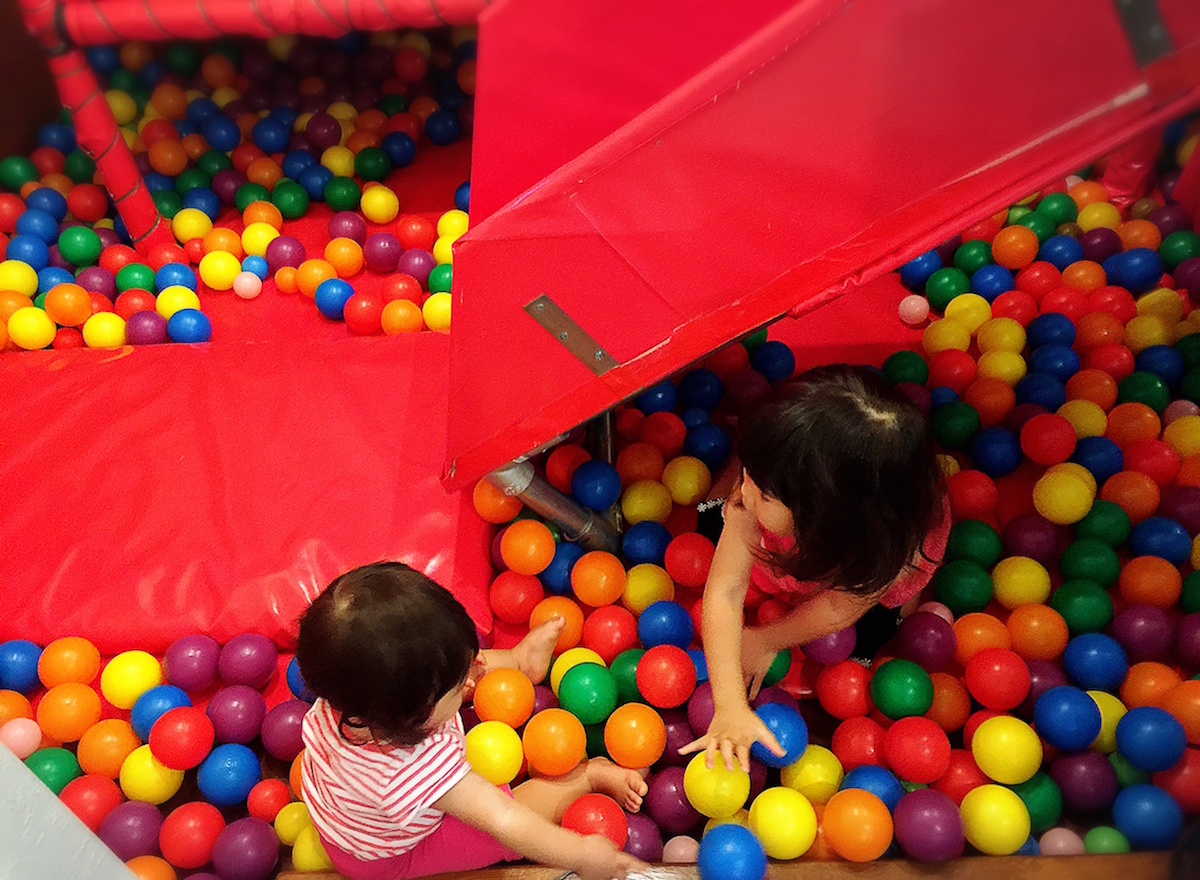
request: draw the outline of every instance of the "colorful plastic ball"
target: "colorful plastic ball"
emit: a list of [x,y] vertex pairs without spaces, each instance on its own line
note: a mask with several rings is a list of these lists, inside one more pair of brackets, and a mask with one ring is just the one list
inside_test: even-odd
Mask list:
[[278,650],[270,639],[256,633],[245,633],[235,636],[221,648],[218,660],[218,671],[222,680],[229,685],[245,685],[255,689],[261,689],[270,681],[277,667]]
[[723,756],[718,753],[711,768],[706,765],[706,757],[703,753],[695,755],[688,763],[684,775],[684,786],[689,803],[701,814],[710,818],[728,818],[742,808],[750,794],[750,775],[737,766],[727,769]]
[[1008,716],[999,716],[986,719],[975,731],[970,748],[978,766],[987,776],[997,782],[1010,785],[1024,782],[1033,776],[1041,765],[1043,750],[1038,736],[1024,721]]
[[128,798],[153,804],[161,804],[175,795],[181,787],[184,776],[183,772],[166,767],[155,757],[148,745],[143,745],[134,750],[126,759],[122,765],[119,777],[120,787]]
[[518,520],[507,527],[502,534],[501,543],[501,556],[507,567],[518,574],[537,575],[547,567],[554,557],[555,547],[554,537],[547,525],[535,520]]
[[35,752],[42,742],[43,734],[36,721],[28,717],[14,717],[0,724],[0,745],[9,749],[18,759],[23,761]]
[[138,801],[128,801],[113,808],[101,823],[98,837],[120,860],[127,861],[140,855],[149,855],[159,851],[159,837],[163,816],[155,805]]
[[974,789],[965,796],[960,808],[965,837],[975,848],[988,855],[1007,855],[1017,852],[1029,837],[1030,823],[1028,811],[1018,795],[1003,786],[988,784]]
[[125,800],[124,796],[117,785],[109,778],[96,775],[84,775],[71,780],[60,792],[59,799],[94,833],[98,833],[103,821],[111,811]]
[[646,650],[637,663],[636,676],[637,689],[650,704],[658,708],[672,708],[682,705],[690,697],[696,686],[696,668],[687,652],[673,645],[663,644]]
[[279,779],[264,779],[255,785],[248,796],[247,803],[249,814],[269,822],[274,822],[281,810],[291,802],[291,794],[286,781]]
[[280,702],[268,710],[262,722],[260,734],[264,749],[269,755],[279,760],[289,762],[295,759],[303,747],[301,735],[303,718],[310,704],[294,699]]
[[601,664],[584,662],[573,666],[563,674],[557,689],[557,694],[561,707],[577,717],[585,725],[598,724],[606,719],[617,706],[618,698],[617,684],[611,672]]
[[33,642],[22,639],[14,639],[0,643],[0,688],[26,694],[30,693],[39,683],[38,666],[42,649]]
[[303,828],[312,826],[311,814],[303,800],[290,802],[279,810],[273,821],[274,829],[280,842],[288,846],[293,846]]
[[669,644],[685,649],[691,644],[694,634],[692,619],[686,610],[674,601],[659,601],[653,603],[641,612],[637,624],[639,640],[644,647],[651,648],[658,645]]
[[226,827],[226,822],[220,811],[213,805],[201,802],[192,802],[181,805],[172,811],[163,821],[159,831],[159,844],[163,857],[174,867],[184,869],[195,869],[203,866],[210,861],[214,844],[221,831]]
[[314,292],[314,300],[319,311],[328,319],[339,321],[344,320],[344,311],[346,304],[354,294],[354,287],[347,282],[339,278],[327,278],[319,283]]
[[121,709],[130,709],[139,697],[146,691],[162,682],[162,667],[158,660],[149,653],[142,651],[126,651],[115,656],[108,662],[101,674],[101,690],[105,698],[114,706]]
[[571,479],[571,494],[580,503],[593,510],[604,511],[617,502],[621,494],[621,477],[614,466],[604,461],[595,459],[581,463],[575,470]]
[[1129,540],[1129,548],[1135,556],[1158,556],[1176,565],[1182,564],[1188,560],[1191,554],[1191,537],[1181,524],[1165,517],[1150,517],[1143,520],[1133,527]]
[[884,742],[884,756],[888,764],[899,777],[910,782],[926,784],[934,782],[948,770],[951,753],[951,746],[946,733],[935,721],[928,718],[912,716],[898,720],[886,732]]
[[775,859],[788,860],[799,858],[811,847],[816,837],[818,824],[815,810],[806,798],[796,790],[784,787],[770,787],[754,798],[750,808],[747,825],[762,845],[768,857]]
[[583,726],[575,716],[563,709],[554,708],[545,710],[534,715],[526,725],[522,738],[526,758],[532,770],[547,776],[561,776],[573,769],[586,755],[586,734]]
[[894,829],[892,818],[886,806],[876,795],[864,790],[844,788],[831,798],[825,807],[822,819],[826,840],[831,850],[843,858],[855,862],[868,862],[880,858],[886,851],[892,840]]
[[[714,828],[701,839],[696,859],[700,880],[762,880],[767,871],[767,855],[762,844],[752,831],[739,825],[725,823]],[[667,860],[667,849],[664,845],[664,860]]]
[[205,711],[213,724],[217,740],[221,742],[244,743],[249,742],[259,735],[266,708],[262,695],[255,688],[245,685],[232,685],[217,691],[209,701]]
[[179,707],[191,706],[191,700],[183,690],[175,686],[167,684],[153,687],[138,697],[131,710],[130,723],[138,737],[144,742],[148,740],[152,727],[162,715],[172,709]]
[[177,311],[168,319],[166,327],[168,337],[174,342],[183,343],[191,343],[206,342],[211,339],[212,331],[212,324],[208,316],[196,309],[185,308]]
[[760,743],[754,743],[751,747],[751,757],[770,767],[782,768],[798,760],[808,746],[808,728],[798,710],[785,704],[771,702],[759,706],[755,712],[775,737],[780,746],[784,749],[784,755],[777,755]]
[[666,729],[662,717],[651,708],[639,703],[627,703],[614,710],[605,723],[604,732],[604,741],[606,749],[614,761],[621,766],[636,769],[650,766],[662,757],[666,744]]
[[803,754],[795,761],[781,770],[781,783],[798,791],[813,804],[823,804],[838,791],[844,774],[840,762],[830,749],[818,745],[810,744]]
[[1135,767],[1146,772],[1153,773],[1167,770],[1176,765],[1184,756],[1187,746],[1187,738],[1182,724],[1165,710],[1154,706],[1144,706],[1130,709],[1118,722],[1116,728],[1117,752]]
[[220,807],[232,806],[244,802],[252,788],[261,780],[261,768],[258,757],[247,747],[238,743],[225,743],[215,747],[199,766],[197,783],[201,793],[206,800]]
[[50,688],[42,697],[37,706],[36,715],[37,723],[45,735],[53,741],[66,743],[78,741],[90,727],[100,720],[101,712],[100,698],[90,686],[76,682],[66,682]]
[[796,365],[795,355],[787,344],[777,340],[769,340],[754,347],[750,354],[750,361],[752,368],[763,374],[769,382],[773,384],[789,377],[794,373]]
[[1039,696],[1034,706],[1033,723],[1039,734],[1048,744],[1065,751],[1078,751],[1088,747],[1101,732],[1101,711],[1095,701],[1079,688],[1067,686],[1052,687]]
[[209,636],[202,634],[192,634],[181,637],[171,644],[164,655],[162,667],[166,680],[190,693],[199,693],[208,689],[216,680],[220,651],[220,646]]
[[903,620],[897,632],[895,649],[898,657],[914,662],[930,673],[948,668],[954,658],[956,639],[951,625],[941,617],[928,612],[917,611]]
[[[1082,465],[1090,471],[1098,482],[1102,484],[1123,469],[1123,454],[1119,446],[1106,436],[1087,436],[1079,439],[1071,460]],[[1050,506],[1054,505],[1053,501],[1044,498],[1043,502]]]
[[466,733],[466,759],[473,769],[494,785],[505,785],[513,781],[520,772],[524,758],[520,737],[510,725],[493,720],[479,722]]
[[894,719],[923,714],[930,708],[933,698],[932,683],[927,672],[915,663],[907,660],[895,659],[881,664],[874,672],[871,679],[870,692],[875,705],[886,717]]
[[821,638],[805,644],[801,647],[806,659],[810,659],[817,663],[827,666],[835,665],[849,658],[853,652],[856,642],[856,629],[852,626],[848,626]]
[[1004,476],[1015,470],[1022,460],[1022,454],[1019,441],[1012,431],[1002,427],[991,427],[979,431],[972,437],[969,447],[971,459],[977,468],[992,477]]
[[1113,818],[1115,827],[1128,841],[1134,849],[1163,850],[1172,848],[1183,830],[1183,815],[1178,803],[1168,794],[1156,786],[1145,784],[1131,785],[1118,794],[1113,804]]
[[7,327],[8,338],[17,346],[26,350],[35,350],[45,348],[53,342],[56,330],[55,323],[44,310],[30,305],[18,309],[9,317]]
[[1101,633],[1089,632],[1071,638],[1063,655],[1063,666],[1072,682],[1083,689],[1115,690],[1125,678],[1128,670],[1128,663],[1125,652],[1115,640]]
[[279,841],[271,825],[252,816],[230,822],[218,835],[212,848],[212,863],[218,875],[227,880],[265,880],[277,865],[279,854]]
[[898,802],[893,815],[896,841],[907,856],[922,862],[942,862],[961,856],[965,846],[963,823],[956,804],[943,793],[927,789],[909,792]]
[[213,724],[202,710],[189,706],[180,706],[171,709],[161,715],[155,722],[149,733],[148,742],[152,753],[166,767],[176,770],[187,770],[199,765],[212,749],[214,738]]
[[905,791],[897,777],[889,770],[882,766],[868,764],[857,767],[847,772],[840,786],[840,790],[860,790],[869,792],[879,798],[890,811],[899,802]]

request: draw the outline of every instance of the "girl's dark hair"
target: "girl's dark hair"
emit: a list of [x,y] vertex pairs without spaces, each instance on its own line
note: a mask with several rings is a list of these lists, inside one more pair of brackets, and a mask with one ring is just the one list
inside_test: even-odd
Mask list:
[[376,739],[403,745],[418,744],[427,734],[423,727],[438,700],[463,682],[479,649],[477,630],[463,607],[449,592],[415,570],[396,562],[381,562],[354,569],[334,579],[301,616],[296,657],[302,677],[310,690],[342,714],[342,722],[369,728]]
[[794,518],[796,547],[787,552],[766,555],[765,561],[781,573],[806,581],[822,581],[837,589],[869,596],[884,590],[922,551],[925,536],[941,514],[941,478],[928,421],[918,408],[870,368],[839,364],[816,368],[778,385],[752,412],[742,426],[738,452],[746,472],[765,494],[785,504]]

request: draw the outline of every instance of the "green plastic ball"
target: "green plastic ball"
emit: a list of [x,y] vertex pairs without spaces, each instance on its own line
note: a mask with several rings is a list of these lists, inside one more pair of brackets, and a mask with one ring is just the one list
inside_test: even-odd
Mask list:
[[237,45],[230,39],[221,39],[211,46],[209,51],[213,53],[224,55],[237,66],[240,64],[241,52]]
[[931,308],[938,312],[943,312],[953,298],[970,290],[970,280],[966,273],[956,267],[944,267],[935,271],[928,279],[925,286],[925,294],[930,304]]
[[1185,614],[1200,612],[1200,571],[1194,571],[1184,577],[1180,602],[1181,608]]
[[212,177],[199,168],[190,168],[180,173],[175,179],[175,190],[181,196],[185,196],[193,189],[210,187]]
[[1128,513],[1118,504],[1102,499],[1096,499],[1088,514],[1073,526],[1075,539],[1088,538],[1098,540],[1111,547],[1118,547],[1128,539],[1132,530],[1132,524]]
[[153,193],[152,197],[160,213],[164,218],[169,219],[173,218],[183,206],[182,198],[173,190],[163,189]]
[[249,182],[239,186],[235,193],[235,206],[239,212],[244,212],[249,205],[259,201],[271,202],[271,192],[263,185]]
[[767,687],[775,685],[785,677],[790,668],[792,658],[789,650],[781,650],[776,655],[764,676],[763,682],[763,686]]
[[1118,404],[1132,402],[1141,403],[1153,409],[1160,414],[1170,402],[1170,393],[1167,384],[1158,376],[1150,372],[1134,371],[1118,382]]
[[1065,548],[1060,556],[1059,563],[1060,572],[1066,580],[1090,580],[1104,587],[1110,587],[1117,583],[1121,566],[1119,557],[1112,547],[1096,539],[1085,538],[1073,541]]
[[618,654],[611,663],[609,669],[616,683],[620,703],[635,702],[645,702],[636,685],[636,667],[646,650],[638,648],[631,648]]
[[140,263],[129,263],[124,266],[116,273],[115,280],[116,289],[120,292],[130,289],[138,289],[150,291],[154,290],[154,283],[155,271],[148,266]]
[[1016,221],[1016,225],[1022,225],[1034,232],[1038,239],[1039,243],[1043,243],[1056,233],[1056,225],[1050,217],[1032,210]]
[[166,49],[164,59],[167,66],[171,71],[184,77],[191,77],[199,71],[202,59],[199,50],[190,42],[173,42]]
[[946,605],[956,617],[973,612],[983,611],[992,600],[994,592],[993,583],[988,571],[976,562],[964,559],[945,562],[937,571],[933,577],[934,596],[936,600]]
[[39,179],[37,168],[26,156],[13,155],[0,160],[0,186],[15,192],[20,190],[25,184]]
[[1179,339],[1173,346],[1183,359],[1186,368],[1190,369],[1195,367],[1200,366],[1200,333],[1193,333]]
[[923,385],[928,381],[929,371],[927,362],[918,352],[906,350],[900,350],[888,356],[881,367],[884,378],[894,385],[907,382],[919,385]]
[[64,164],[64,172],[74,183],[92,183],[96,170],[95,162],[81,150],[74,150],[65,157]]
[[1071,638],[1083,633],[1100,631],[1111,622],[1114,615],[1114,608],[1111,596],[1099,584],[1086,580],[1073,580],[1062,583],[1052,594],[1049,605],[1062,616],[1067,625]]
[[1122,788],[1137,784],[1151,783],[1151,774],[1136,767],[1118,752],[1113,752],[1108,755],[1108,760],[1115,770],[1118,781]]
[[310,200],[307,190],[299,184],[290,180],[282,179],[276,183],[271,195],[271,201],[280,211],[284,219],[296,219],[303,216],[308,209]]
[[1077,219],[1078,209],[1074,199],[1066,193],[1052,193],[1042,197],[1034,211],[1047,215],[1054,224],[1055,228],[1064,223],[1073,222]]
[[1005,225],[1015,225],[1024,217],[1033,212],[1033,209],[1026,205],[1021,205],[1013,205],[1008,209],[1006,221]]
[[221,151],[215,150],[207,150],[196,162],[196,167],[211,177],[216,175],[220,171],[229,169],[233,167],[232,161],[228,155]]
[[355,173],[365,181],[381,181],[385,179],[392,169],[392,164],[386,153],[382,149],[375,147],[364,147],[354,158]]
[[1084,836],[1083,840],[1086,854],[1118,854],[1130,852],[1130,844],[1123,834],[1111,826],[1096,826],[1088,831]]
[[571,713],[585,725],[598,724],[609,716],[617,706],[618,688],[612,673],[602,665],[594,663],[578,663],[565,673],[559,685],[558,699],[561,707]]
[[983,240],[977,239],[965,242],[956,249],[953,260],[954,266],[968,275],[972,275],[977,270],[992,263],[991,247],[989,243]]
[[1027,782],[1009,786],[1021,799],[1029,811],[1031,824],[1031,832],[1035,835],[1040,835],[1055,825],[1063,814],[1063,800],[1061,790],[1049,775],[1044,771],[1039,770]]
[[141,86],[141,82],[137,74],[131,70],[124,68],[120,68],[112,73],[109,78],[109,88],[125,92],[132,94],[137,89]]
[[58,747],[40,748],[27,757],[24,762],[31,772],[41,780],[54,794],[58,795],[69,782],[81,775],[81,769],[74,755],[68,750]]
[[605,724],[601,722],[584,726],[586,738],[586,753],[588,758],[610,758],[605,745],[604,736]]
[[767,341],[767,329],[765,327],[741,339],[741,343],[747,351],[751,351],[759,345]]
[[932,706],[934,690],[930,675],[921,667],[912,661],[901,659],[893,659],[885,662],[873,671],[870,684],[870,691],[874,704],[885,716],[894,720],[905,717],[924,715]]
[[1179,264],[1186,260],[1200,255],[1200,235],[1190,230],[1178,230],[1165,237],[1159,246],[1159,253],[1168,272],[1173,272]]
[[45,310],[45,305],[44,305],[47,292],[40,292],[33,299],[33,305],[41,309]]
[[80,268],[91,266],[97,262],[103,249],[103,245],[97,233],[87,226],[72,226],[62,231],[57,242],[61,256],[75,267]]
[[916,783],[901,779],[899,781],[905,792],[910,792],[929,788],[928,784],[924,783]]
[[350,211],[357,210],[361,199],[361,190],[352,178],[334,176],[325,186],[323,192],[323,199],[333,211]]
[[989,524],[979,520],[965,519],[954,523],[950,530],[945,556],[949,560],[967,560],[975,563],[984,568],[990,568],[998,562],[1003,554],[1003,543],[1000,534]]
[[1187,370],[1181,380],[1179,387],[1179,396],[1184,399],[1200,404],[1200,365]]
[[452,285],[452,264],[439,264],[432,269],[428,277],[428,286],[430,293],[446,292],[450,292]]
[[977,411],[967,403],[960,401],[953,401],[933,409],[930,418],[930,425],[935,438],[942,446],[951,449],[962,449],[981,427],[981,420]]
[[409,106],[409,101],[405,96],[397,94],[388,94],[381,96],[376,105],[376,108],[390,117],[398,113],[407,111]]

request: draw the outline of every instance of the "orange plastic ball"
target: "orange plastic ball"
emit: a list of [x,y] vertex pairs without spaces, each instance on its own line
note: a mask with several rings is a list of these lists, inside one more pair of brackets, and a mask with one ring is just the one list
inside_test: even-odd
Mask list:
[[243,224],[247,226],[257,222],[265,223],[277,229],[281,229],[283,224],[282,212],[272,203],[267,201],[256,201],[249,204],[242,213]]
[[420,306],[408,299],[398,299],[385,303],[381,315],[381,325],[385,335],[396,335],[400,333],[412,333],[421,331],[425,327],[423,314]]
[[368,108],[358,113],[354,120],[356,131],[368,131],[377,132],[388,122],[388,116],[380,110],[373,108]]
[[279,163],[266,155],[255,159],[249,163],[245,171],[248,182],[261,185],[272,191],[274,187],[283,176],[283,172]]
[[1095,403],[1107,412],[1115,406],[1118,395],[1117,381],[1109,374],[1097,369],[1083,369],[1071,376],[1065,386],[1068,400],[1082,399]]
[[549,708],[532,717],[526,726],[522,738],[525,755],[530,769],[544,776],[562,776],[574,769],[586,757],[586,733],[582,724],[575,716],[563,709]]
[[165,120],[176,121],[182,119],[186,114],[188,99],[183,89],[174,83],[161,83],[151,92],[150,101],[151,107]]
[[606,749],[614,762],[621,766],[633,769],[648,768],[662,756],[666,744],[666,733],[665,724],[659,713],[649,706],[639,703],[627,703],[618,707],[607,719],[604,729],[604,740]]
[[177,880],[177,875],[173,867],[163,858],[151,855],[142,855],[132,858],[124,864],[138,880]]
[[965,685],[955,676],[944,672],[934,672],[930,674],[934,690],[933,701],[929,710],[925,713],[925,717],[933,721],[944,731],[951,733],[963,728],[971,714],[971,697]]
[[34,714],[30,702],[23,694],[13,690],[0,689],[0,728],[10,720],[17,718],[34,719]]
[[186,170],[189,161],[187,153],[180,141],[170,140],[158,140],[149,147],[148,156],[152,168],[159,173],[170,176],[175,176]]
[[204,81],[214,89],[227,86],[233,86],[237,78],[237,71],[233,61],[224,55],[218,53],[214,53],[207,56],[201,64],[200,74]]
[[328,279],[337,277],[337,272],[334,266],[323,259],[311,258],[303,261],[296,269],[295,279],[299,292],[311,299],[315,294],[315,290],[320,283]]
[[502,524],[510,522],[520,513],[524,505],[518,497],[508,495],[485,479],[481,479],[475,485],[472,496],[474,508],[485,521],[495,524]]
[[324,257],[334,268],[337,272],[339,277],[349,277],[358,273],[364,265],[364,257],[362,248],[354,239],[341,237],[330,240],[324,249]]
[[205,234],[202,239],[205,253],[222,252],[228,252],[240,260],[244,255],[240,234],[231,229],[220,227],[214,227]]
[[624,487],[640,480],[650,480],[657,481],[661,478],[665,465],[665,460],[661,451],[650,443],[642,442],[633,442],[619,452],[615,464]]
[[1162,700],[1161,707],[1179,720],[1184,727],[1188,742],[1193,745],[1200,745],[1200,680],[1190,679],[1182,682],[1168,693]]
[[274,276],[274,280],[280,292],[286,294],[293,294],[298,292],[299,288],[297,278],[297,269],[289,266],[279,268]]
[[90,293],[82,287],[73,283],[60,283],[49,290],[45,296],[44,307],[47,314],[57,325],[74,327],[81,326],[92,314]]
[[1153,479],[1147,475],[1134,471],[1121,471],[1109,478],[1100,489],[1100,498],[1118,504],[1129,516],[1134,526],[1157,512],[1161,497],[1160,489]]
[[573,591],[580,601],[593,607],[598,607],[611,604],[620,599],[625,590],[627,578],[626,569],[618,557],[605,551],[589,551],[578,559],[571,571],[571,580]]
[[9,290],[0,290],[0,323],[7,323],[9,319],[18,309],[32,306],[32,301],[30,297],[17,291]]
[[1167,560],[1157,556],[1140,556],[1129,560],[1121,569],[1118,580],[1118,586],[1121,597],[1130,604],[1141,603],[1167,609],[1179,602],[1182,589],[1182,576],[1178,567]]
[[1151,221],[1144,219],[1134,219],[1122,223],[1117,230],[1124,249],[1145,248],[1157,250],[1162,242],[1162,235],[1158,227]]
[[128,755],[143,744],[134,732],[128,721],[121,719],[106,719],[96,723],[84,733],[78,744],[77,758],[84,773],[101,775],[113,779],[118,778],[121,767]]
[[100,720],[101,704],[99,693],[87,685],[75,682],[68,682],[51,687],[43,696],[37,706],[36,719],[44,734],[56,742],[68,743],[79,741],[86,731]]
[[1122,703],[1129,708],[1148,706],[1160,706],[1168,694],[1181,683],[1182,677],[1176,670],[1162,663],[1151,661],[1144,661],[1135,664],[1130,667],[1125,680],[1121,683],[1119,694]]
[[992,254],[994,262],[1011,270],[1017,270],[1026,267],[1036,259],[1039,246],[1037,235],[1025,226],[1013,225],[1001,229],[992,241]]
[[955,659],[963,668],[977,652],[987,648],[995,648],[1012,649],[1011,636],[1006,626],[998,618],[983,612],[973,612],[961,616],[952,624],[957,643]]
[[369,130],[356,129],[353,133],[346,138],[345,145],[351,152],[357,155],[362,150],[369,147],[377,147],[381,144],[381,139],[377,133]]
[[852,788],[839,791],[826,803],[823,824],[829,847],[841,857],[854,862],[868,862],[880,858],[891,844],[894,829],[891,815],[883,801],[874,794],[865,790]]
[[231,152],[230,157],[235,169],[244,172],[248,169],[251,163],[257,159],[262,158],[266,155],[259,147],[252,142],[248,141],[240,144]]
[[1076,203],[1077,208],[1081,209],[1092,203],[1107,201],[1109,197],[1107,189],[1100,183],[1096,181],[1081,181],[1067,190],[1068,194]]
[[118,55],[122,66],[134,73],[140,72],[153,58],[153,51],[147,43],[139,40],[132,40],[119,44]]
[[486,673],[477,685],[474,696],[474,708],[481,721],[500,721],[516,729],[528,721],[533,711],[535,699],[534,685],[526,675],[518,670],[506,668],[499,668]]
[[86,685],[91,684],[99,673],[101,660],[99,651],[93,643],[83,637],[63,637],[50,642],[45,648],[39,658],[37,667],[39,678],[44,686],[51,688],[63,683],[74,682]]
[[545,524],[536,520],[520,520],[507,527],[501,537],[500,548],[501,557],[508,568],[520,574],[531,575],[540,574],[552,561],[556,547],[554,536]]
[[996,378],[981,377],[975,380],[963,391],[962,400],[974,408],[979,414],[982,427],[987,428],[999,425],[1015,405],[1016,397],[1014,388],[1008,383]]
[[1131,443],[1140,440],[1152,440],[1158,438],[1162,428],[1160,418],[1154,410],[1145,404],[1136,402],[1126,402],[1113,407],[1109,414],[1106,436],[1123,449]]
[[1176,483],[1181,486],[1193,486],[1200,487],[1200,454],[1186,457],[1181,463],[1180,470],[1176,477]]
[[556,644],[553,652],[555,656],[578,645],[582,637],[584,618],[583,611],[575,601],[565,596],[549,596],[540,601],[534,608],[529,618],[529,626],[531,630],[555,617],[562,617],[566,623]]
[[1106,285],[1107,277],[1104,268],[1098,263],[1087,260],[1080,260],[1067,266],[1062,273],[1062,277],[1064,285],[1078,290],[1087,291],[1095,290]]
[[1049,606],[1038,604],[1018,606],[1010,615],[1006,623],[1011,639],[1011,649],[1023,659],[1051,661],[1061,656],[1069,639],[1068,627],[1061,614]]
[[1105,344],[1122,344],[1125,337],[1125,327],[1115,315],[1105,311],[1097,311],[1085,314],[1076,321],[1076,339],[1074,345],[1075,349],[1082,353]]
[[181,141],[189,157],[192,161],[196,161],[209,150],[209,146],[203,135],[196,133],[184,136]]

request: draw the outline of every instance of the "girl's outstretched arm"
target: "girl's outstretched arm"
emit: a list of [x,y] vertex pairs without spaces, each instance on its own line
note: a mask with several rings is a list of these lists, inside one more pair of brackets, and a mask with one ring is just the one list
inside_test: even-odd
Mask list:
[[767,625],[748,630],[745,637],[756,640],[763,653],[772,656],[780,650],[802,645],[831,634],[852,625],[877,603],[877,596],[862,596],[843,591],[827,589],[816,594],[793,609],[786,615]]

